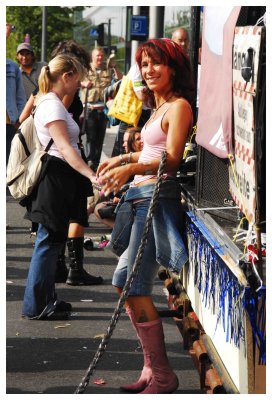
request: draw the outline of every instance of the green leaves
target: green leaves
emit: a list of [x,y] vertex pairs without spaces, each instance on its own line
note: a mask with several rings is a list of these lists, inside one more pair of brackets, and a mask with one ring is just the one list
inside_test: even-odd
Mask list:
[[[41,53],[42,27],[42,21],[43,7],[39,6],[6,6],[6,21],[16,26],[16,32],[11,34],[7,42],[7,57],[14,60],[16,59],[16,49],[18,44],[24,42],[26,33],[30,34],[30,42],[35,51],[36,60],[40,61]],[[85,7],[63,7],[47,6],[47,61],[51,59],[50,55],[54,47],[61,41],[74,38],[74,29],[78,26],[82,26],[82,22],[81,18],[74,18],[75,14],[79,16]],[[74,24],[74,20],[80,21]]]

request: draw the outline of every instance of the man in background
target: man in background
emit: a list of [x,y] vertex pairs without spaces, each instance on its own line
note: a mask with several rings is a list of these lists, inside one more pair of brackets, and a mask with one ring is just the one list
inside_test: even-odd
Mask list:
[[85,104],[85,96],[87,96],[87,117],[86,136],[85,155],[91,166],[95,172],[99,164],[104,140],[108,119],[104,112],[105,103],[104,102],[104,91],[106,87],[110,86],[113,80],[118,80],[122,78],[122,73],[117,67],[113,56],[105,63],[105,55],[102,48],[95,48],[92,52],[92,59],[88,75],[88,80],[82,83],[85,88],[82,92],[82,100]]
[[[15,134],[16,130],[19,126],[19,117],[25,105],[26,101],[25,93],[22,81],[21,73],[17,63],[9,59],[6,59],[6,166],[7,164],[11,146],[11,142]],[[11,33],[14,28],[11,24],[6,24],[6,38],[7,40]]]
[[26,95],[26,99],[28,100],[33,91],[38,88],[38,80],[41,70],[43,66],[48,64],[45,62],[39,62],[35,61],[35,56],[34,51],[32,47],[29,43],[20,43],[17,48],[17,58],[22,74],[23,83]]
[[172,33],[172,40],[181,46],[187,55],[189,55],[189,37],[188,32],[185,28],[179,27]]

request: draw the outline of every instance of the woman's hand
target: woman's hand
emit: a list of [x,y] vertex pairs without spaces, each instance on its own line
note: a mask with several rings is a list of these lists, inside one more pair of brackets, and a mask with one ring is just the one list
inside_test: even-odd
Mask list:
[[103,175],[109,170],[114,168],[120,166],[120,159],[117,155],[117,157],[110,158],[103,161],[98,167],[97,172],[97,176],[99,177]]
[[109,193],[113,192],[114,194],[118,192],[123,185],[126,184],[131,174],[131,164],[125,164],[127,165],[117,167],[112,169],[108,169],[104,168],[102,173],[99,174],[99,180],[102,184],[102,189],[104,193],[105,197],[109,195]]
[[95,186],[101,186],[101,184],[100,184],[98,179],[96,175],[94,174],[95,175],[91,175],[90,178],[91,183]]

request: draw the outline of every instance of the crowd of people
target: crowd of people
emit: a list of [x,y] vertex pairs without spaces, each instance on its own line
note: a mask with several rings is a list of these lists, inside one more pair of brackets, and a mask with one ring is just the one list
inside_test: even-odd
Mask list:
[[[7,60],[7,142],[6,155],[8,160],[11,141],[19,125],[37,104],[34,120],[39,140],[45,148],[52,138],[53,144],[43,159],[42,178],[26,203],[26,218],[37,225],[36,239],[27,279],[22,308],[22,317],[31,320],[67,319],[72,309],[72,304],[57,298],[55,282],[64,282],[70,285],[95,285],[103,283],[103,278],[90,275],[83,267],[84,251],[84,231],[88,224],[88,197],[99,191],[99,201],[92,210],[99,219],[113,230],[109,245],[114,245],[119,255],[119,262],[113,275],[112,284],[120,295],[131,271],[141,242],[145,221],[153,192],[162,152],[166,151],[167,157],[159,197],[147,243],[137,276],[132,283],[125,306],[129,317],[142,346],[144,358],[143,369],[137,382],[121,386],[122,391],[146,394],[173,393],[178,387],[178,379],[171,367],[166,353],[162,323],[152,297],[152,288],[160,265],[178,273],[188,258],[183,236],[183,214],[180,189],[176,176],[187,140],[193,125],[192,103],[196,95],[188,52],[189,42],[187,30],[181,28],[173,32],[172,39],[150,39],[140,45],[137,51],[135,63],[130,72],[141,84],[134,93],[142,100],[143,108],[139,126],[133,127],[120,122],[114,150],[111,158],[100,160],[108,119],[104,111],[104,91],[113,83],[123,78],[113,56],[106,60],[103,48],[94,48],[90,54],[80,45],[72,40],[59,43],[53,51],[49,63],[36,62],[33,47],[28,43],[19,44],[17,50],[17,60],[20,65],[11,60]],[[84,148],[80,135],[84,117],[86,141]],[[129,223],[126,238],[118,233]],[[70,268],[66,267],[65,253],[67,243]],[[7,23],[7,38],[11,32],[11,25]]]

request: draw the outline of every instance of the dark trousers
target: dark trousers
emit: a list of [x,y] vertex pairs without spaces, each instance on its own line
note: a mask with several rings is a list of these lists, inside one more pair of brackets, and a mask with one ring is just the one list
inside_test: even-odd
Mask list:
[[103,111],[93,110],[88,113],[86,132],[86,138],[85,153],[87,160],[92,162],[94,169],[97,169],[100,161],[105,134],[108,120],[106,116]]

